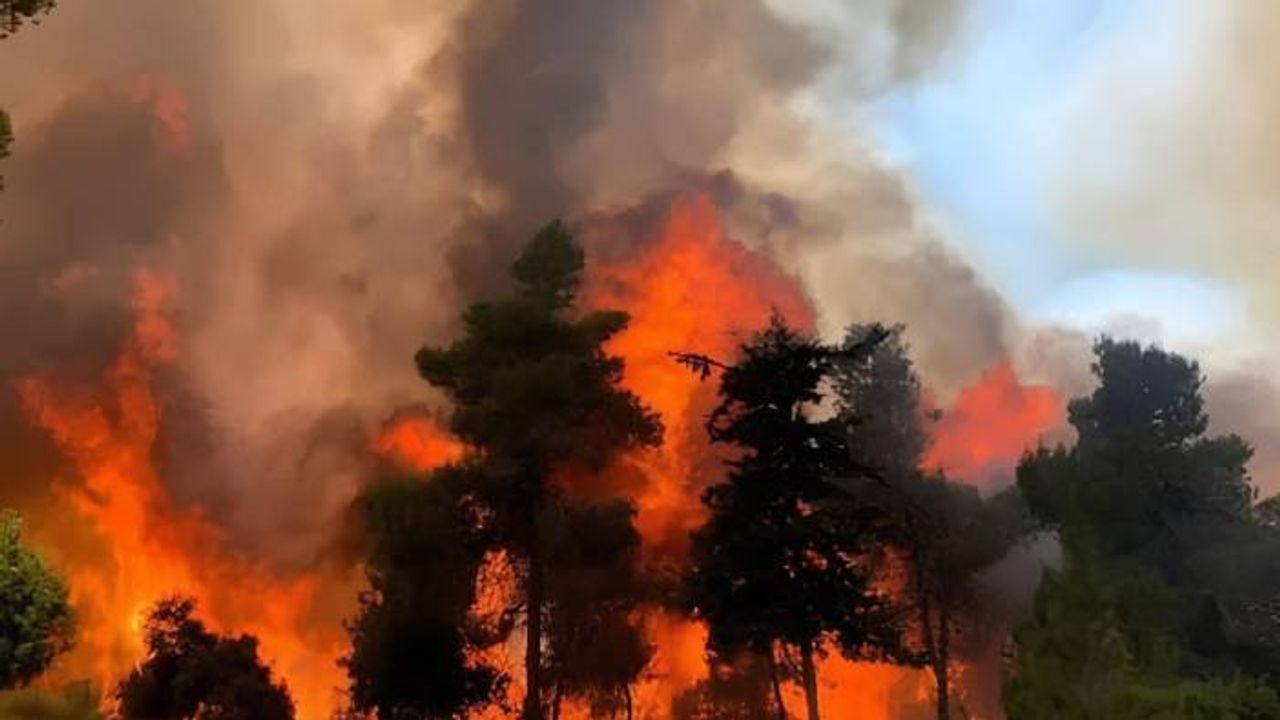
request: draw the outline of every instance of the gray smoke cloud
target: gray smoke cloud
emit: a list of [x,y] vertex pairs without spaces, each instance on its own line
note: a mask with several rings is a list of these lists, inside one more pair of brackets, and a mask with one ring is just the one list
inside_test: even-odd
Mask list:
[[[416,377],[410,360],[418,345],[446,340],[462,302],[500,290],[512,250],[549,218],[620,215],[696,188],[713,196],[735,236],[798,274],[816,301],[824,331],[871,318],[906,322],[925,379],[945,394],[973,380],[992,363],[1021,352],[1029,337],[1005,303],[945,244],[902,177],[861,140],[838,136],[802,108],[799,97],[814,84],[849,81],[852,99],[920,76],[941,59],[963,8],[956,2],[864,2],[836,9],[840,29],[881,39],[856,51],[795,6],[751,1],[634,3],[591,0],[420,3],[277,0],[252,4],[136,2],[120,7],[68,0],[41,26],[0,44],[5,67],[40,67],[40,74],[6,73],[0,83],[19,136],[0,201],[4,258],[0,330],[24,340],[0,351],[0,369],[8,378],[38,368],[101,368],[127,329],[130,278],[139,266],[169,270],[180,281],[173,314],[181,335],[181,359],[160,381],[168,415],[158,454],[176,499],[204,506],[242,548],[277,562],[306,565],[327,548],[344,506],[371,471],[367,450],[374,431],[397,407],[440,402]],[[5,438],[31,437],[6,392]],[[602,234],[593,247],[638,241]]]

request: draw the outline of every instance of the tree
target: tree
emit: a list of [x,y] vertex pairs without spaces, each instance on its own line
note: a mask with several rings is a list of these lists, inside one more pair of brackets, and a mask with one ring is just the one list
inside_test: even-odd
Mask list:
[[364,714],[375,710],[379,717],[406,720],[455,717],[489,700],[503,683],[496,669],[467,661],[466,651],[470,640],[467,615],[473,599],[473,583],[486,548],[485,525],[476,500],[476,468],[460,464],[438,470],[426,478],[390,478],[367,489],[355,502],[355,516],[363,531],[369,591],[362,595],[360,613],[350,627],[352,650],[343,662],[350,677],[352,708]]
[[1016,631],[1016,650],[1005,685],[1004,702],[1009,720],[1065,720],[1170,718],[1259,720],[1280,717],[1280,700],[1270,688],[1249,678],[1207,679],[1183,677],[1179,671],[1184,662],[1178,641],[1165,633],[1170,616],[1178,613],[1178,598],[1164,582],[1147,570],[1132,564],[1109,564],[1094,549],[1089,538],[1073,533],[1066,536],[1066,567],[1061,571],[1048,571],[1036,599],[1032,618]]
[[[1066,582],[1045,582],[1036,603],[1045,609],[1019,637],[1018,680],[1011,686],[1025,697],[1054,702],[1073,712],[1088,712],[1090,697],[1054,690],[1058,672],[1036,672],[1036,667],[1096,663],[1074,645],[1056,639],[1087,637],[1088,632],[1069,611],[1049,612],[1049,608],[1098,607],[1129,601],[1139,609],[1117,612],[1111,630],[1127,653],[1113,674],[1138,677],[1126,685],[1154,703],[1177,697],[1189,703],[1218,703],[1225,692],[1255,693],[1249,681],[1233,679],[1241,670],[1274,677],[1280,666],[1280,584],[1270,570],[1280,559],[1280,531],[1270,523],[1268,506],[1253,507],[1255,492],[1246,469],[1252,450],[1239,436],[1210,436],[1201,391],[1204,380],[1195,362],[1155,347],[1103,338],[1094,345],[1097,389],[1071,403],[1069,417],[1079,436],[1074,448],[1042,449],[1024,458],[1018,469],[1018,484],[1034,517],[1062,538],[1069,577],[1084,574],[1079,589]],[[1173,660],[1144,660],[1148,637],[1158,637]],[[1139,590],[1129,587],[1137,577],[1146,579]],[[1030,713],[1036,703],[1026,702],[1019,706]],[[1155,690],[1145,685],[1154,676]],[[1090,610],[1079,610],[1083,622]],[[1208,677],[1210,685],[1194,685]]]
[[552,553],[548,559],[549,675],[553,688],[552,717],[558,720],[562,697],[573,694],[590,702],[593,717],[602,717],[623,710],[628,720],[634,715],[630,685],[646,666],[653,653],[633,615],[643,590],[637,560],[641,540],[632,523],[634,512],[628,503],[620,501],[601,505],[566,505],[560,509],[560,521],[550,524]]
[[[949,672],[958,641],[967,639],[976,644],[985,628],[987,615],[979,574],[1003,557],[1027,526],[1017,492],[1006,492],[985,501],[973,487],[948,482],[942,475],[921,473],[920,466],[927,442],[920,384],[902,337],[903,327],[895,325],[871,353],[849,355],[838,361],[833,381],[841,419],[847,429],[850,447],[857,463],[870,470],[873,479],[848,479],[837,483],[865,504],[873,505],[882,519],[878,534],[885,544],[898,549],[884,570],[904,575],[902,584],[914,637],[909,660],[929,667],[935,679],[937,718],[947,720],[951,715]],[[846,334],[845,346],[858,347],[877,326],[852,326]]]
[[1208,518],[1239,522],[1248,520],[1254,493],[1246,469],[1252,450],[1239,436],[1206,436],[1208,420],[1200,393],[1204,380],[1196,363],[1160,349],[1104,337],[1095,344],[1092,370],[1100,383],[1090,396],[1071,401],[1068,416],[1079,437],[1072,450],[1040,451],[1019,466],[1019,485],[1034,515],[1052,526],[1082,524],[1093,528],[1102,553],[1136,557],[1154,565],[1166,580],[1178,584],[1187,579],[1186,555],[1180,551],[1180,531]]
[[[1149,569],[1180,596],[1184,607],[1182,627],[1169,629],[1192,653],[1207,658],[1232,652],[1231,613],[1246,606],[1227,596],[1246,592],[1238,586],[1226,593],[1216,565],[1248,544],[1273,561],[1280,559],[1280,537],[1261,523],[1252,506],[1255,493],[1246,468],[1252,449],[1237,435],[1209,436],[1201,391],[1204,380],[1196,363],[1158,348],[1103,338],[1096,343],[1092,369],[1099,382],[1091,395],[1071,401],[1068,416],[1079,437],[1073,448],[1042,449],[1020,462],[1017,482],[1035,519],[1055,530],[1087,532],[1103,558],[1127,561]],[[1280,624],[1272,619],[1276,631],[1263,634],[1280,639]],[[1252,600],[1271,600],[1278,588],[1269,587],[1265,597]]]
[[556,517],[562,494],[551,480],[554,471],[576,466],[597,472],[619,452],[658,443],[661,429],[656,416],[634,395],[620,387],[622,361],[605,353],[601,345],[627,325],[627,315],[612,311],[573,313],[585,257],[563,224],[557,221],[540,230],[511,267],[515,291],[502,299],[474,304],[462,314],[463,336],[450,346],[420,349],[416,359],[422,377],[445,393],[453,403],[452,431],[476,451],[478,465],[490,491],[483,500],[493,519],[496,541],[520,562],[525,613],[525,653],[526,695],[523,714],[528,719],[543,718],[546,687],[544,680],[544,621],[547,608],[548,525]]
[[[716,660],[712,663],[708,677],[679,695],[673,703],[672,716],[675,720],[770,720],[781,715],[779,700],[773,693],[776,688],[772,681],[769,667],[758,655],[744,652],[731,662]],[[773,714],[768,710],[775,708]]]
[[40,558],[23,545],[21,521],[15,513],[4,512],[0,514],[0,689],[26,684],[47,669],[56,657],[70,648],[74,629],[73,613],[69,603],[67,585]]
[[173,597],[158,602],[149,613],[144,630],[148,653],[146,658],[115,690],[121,715],[126,720],[234,720],[253,717],[257,720],[291,720],[294,716],[294,703],[284,685],[273,679],[271,670],[259,660],[257,639],[251,636],[223,637],[210,632],[194,617],[195,603],[191,598]]
[[[26,22],[38,22],[38,17],[49,12],[55,4],[55,0],[0,0],[0,40],[15,33]],[[8,157],[13,138],[10,116],[0,107],[0,160]],[[0,175],[0,191],[4,188],[3,177]]]
[[55,6],[57,0],[0,0],[0,38],[5,38],[15,32],[26,22],[38,22],[41,15],[46,14]]
[[810,720],[819,717],[815,661],[825,638],[833,638],[851,655],[875,655],[897,646],[899,630],[883,600],[871,587],[862,562],[870,537],[855,509],[830,480],[855,472],[842,422],[837,418],[815,419],[824,383],[831,377],[836,357],[868,353],[884,336],[878,333],[862,345],[844,349],[825,346],[788,328],[779,317],[773,317],[769,326],[741,348],[741,360],[723,370],[720,380],[720,402],[708,418],[707,429],[713,442],[731,445],[742,453],[729,463],[728,481],[708,488],[702,499],[711,516],[693,538],[693,566],[688,579],[691,608],[710,625],[709,648],[715,656],[729,660],[744,651],[754,652],[775,667],[775,646],[798,652]]

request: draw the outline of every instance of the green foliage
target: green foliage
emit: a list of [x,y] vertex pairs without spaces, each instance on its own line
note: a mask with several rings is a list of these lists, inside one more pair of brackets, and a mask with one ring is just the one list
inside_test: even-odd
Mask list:
[[116,695],[123,720],[235,720],[245,718],[260,720],[291,720],[294,716],[293,702],[286,688],[272,678],[272,672],[259,660],[257,640],[251,636],[221,637],[209,632],[201,622],[193,617],[195,605],[192,599],[176,597],[160,601],[151,611],[145,624],[146,658],[117,688]]
[[1079,436],[1073,449],[1041,450],[1019,468],[1019,485],[1034,515],[1049,525],[1090,525],[1103,552],[1135,556],[1156,565],[1173,582],[1188,573],[1177,546],[1180,528],[1210,516],[1229,521],[1246,521],[1254,495],[1245,467],[1252,453],[1246,442],[1235,436],[1206,437],[1207,421],[1200,392],[1204,381],[1196,363],[1159,349],[1105,338],[1096,343],[1093,370],[1100,383],[1092,395],[1072,401],[1068,415]]
[[1270,522],[1270,507],[1252,508],[1254,493],[1247,471],[1251,448],[1237,436],[1209,437],[1201,390],[1204,381],[1195,363],[1157,348],[1103,338],[1095,345],[1097,388],[1090,396],[1072,401],[1069,416],[1079,436],[1075,448],[1042,449],[1024,458],[1018,473],[1019,486],[1033,515],[1063,538],[1067,569],[1048,576],[1038,595],[1035,618],[1018,632],[1018,654],[1005,698],[1011,717],[1280,717],[1274,693],[1251,680],[1234,678],[1242,671],[1275,676],[1280,667],[1280,623],[1273,612],[1280,590],[1271,570],[1280,559],[1280,533]]
[[523,475],[527,493],[543,487],[546,473],[554,467],[574,462],[597,468],[620,450],[657,443],[661,430],[656,415],[646,410],[635,395],[619,387],[623,361],[605,354],[600,345],[626,326],[627,315],[615,312],[594,312],[573,320],[564,315],[574,301],[581,280],[582,252],[558,221],[541,230],[512,266],[518,292],[499,301],[474,304],[463,313],[464,336],[448,347],[422,349],[417,356],[418,369],[428,382],[444,391],[454,403],[452,430],[463,440],[485,451],[488,470]]
[[390,479],[370,487],[356,500],[355,515],[364,532],[369,591],[362,596],[360,614],[350,627],[352,650],[343,662],[351,679],[351,699],[354,710],[399,719],[451,717],[487,701],[504,680],[494,668],[466,663],[467,613],[472,601],[474,577],[485,551],[485,527],[473,494],[476,485],[474,467],[457,466],[440,469],[426,479]]
[[42,560],[23,545],[20,519],[13,512],[0,513],[0,689],[25,684],[47,669],[56,657],[71,647],[74,622],[66,585]]
[[89,683],[79,683],[70,686],[57,693],[29,690],[17,690],[0,692],[0,720],[103,720],[104,716],[100,710],[100,696]]
[[40,16],[48,13],[56,5],[56,0],[0,0],[0,39],[7,37],[17,31],[25,22],[38,22]]
[[1184,662],[1178,643],[1164,631],[1178,611],[1177,596],[1157,577],[1131,565],[1109,566],[1084,538],[1067,537],[1067,566],[1061,571],[1049,571],[1038,594],[1033,616],[1016,634],[1017,655],[1005,688],[1004,703],[1010,720],[1083,720],[1095,718],[1242,719],[1257,720],[1280,717],[1280,702],[1273,690],[1254,680],[1236,677],[1225,680],[1189,678],[1178,674]]

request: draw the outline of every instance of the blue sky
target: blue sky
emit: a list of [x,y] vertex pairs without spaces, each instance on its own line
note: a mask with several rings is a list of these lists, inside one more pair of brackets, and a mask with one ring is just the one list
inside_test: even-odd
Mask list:
[[[878,144],[907,173],[927,209],[953,243],[1021,313],[1033,320],[1062,322],[1090,330],[1116,325],[1174,345],[1200,345],[1222,331],[1224,316],[1239,322],[1244,301],[1230,284],[1191,272],[1118,264],[1103,251],[1109,238],[1073,238],[1059,228],[1050,207],[1061,165],[1075,147],[1092,146],[1073,118],[1106,110],[1106,77],[1117,71],[1139,75],[1146,85],[1158,88],[1177,84],[1191,58],[1187,37],[1195,31],[1188,4],[1199,0],[974,0],[964,18],[960,36],[936,71],[854,110],[833,84],[820,90],[837,122],[847,121],[852,133],[870,126]],[[1086,133],[1099,123],[1083,124]]]

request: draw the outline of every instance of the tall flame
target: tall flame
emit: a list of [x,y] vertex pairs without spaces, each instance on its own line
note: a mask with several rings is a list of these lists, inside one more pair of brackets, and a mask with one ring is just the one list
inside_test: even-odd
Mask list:
[[219,550],[224,543],[219,531],[196,511],[175,507],[151,462],[162,409],[153,393],[152,370],[175,362],[180,351],[176,335],[164,315],[164,306],[176,288],[172,280],[162,275],[142,273],[136,278],[134,328],[99,389],[64,387],[49,377],[28,377],[17,381],[17,389],[30,421],[47,431],[75,468],[76,480],[56,484],[57,499],[93,529],[101,544],[100,560],[66,568],[81,634],[64,672],[91,675],[109,689],[144,656],[141,630],[146,611],[155,601],[177,592],[194,596],[207,623],[223,632],[249,632],[259,637],[264,658],[287,681],[302,718],[327,718],[335,708],[344,677],[336,663],[345,640],[339,624],[307,623],[308,616],[319,611],[319,580],[313,576],[280,577],[257,565]]
[[[627,362],[623,382],[661,416],[666,431],[661,447],[629,459],[643,471],[646,481],[633,496],[638,511],[637,522],[650,561],[687,565],[689,534],[706,520],[701,491],[724,477],[723,455],[708,443],[703,420],[716,402],[714,383],[704,382],[671,359],[670,351],[694,351],[732,363],[740,345],[765,326],[774,311],[795,327],[812,329],[813,310],[799,283],[765,256],[752,251],[729,238],[713,202],[703,195],[676,201],[659,236],[636,256],[621,263],[593,268],[589,305],[626,310],[632,323],[607,348]],[[706,627],[681,616],[653,610],[644,619],[655,656],[636,690],[636,718],[668,718],[672,700],[710,675],[705,651]],[[890,697],[899,696],[904,682],[916,693],[923,674],[890,666],[852,663],[832,654],[820,666],[822,700],[831,717],[890,718]],[[794,716],[804,705],[793,691],[786,702]]]
[[[57,498],[72,516],[82,518],[102,540],[101,558],[67,568],[82,627],[80,642],[67,664],[67,673],[90,673],[106,686],[119,680],[142,658],[141,623],[148,606],[176,591],[193,595],[214,629],[258,635],[264,656],[287,681],[304,719],[329,717],[337,707],[345,678],[336,662],[348,641],[335,615],[316,620],[327,581],[315,575],[284,576],[225,551],[221,532],[196,510],[175,507],[151,461],[162,412],[153,390],[152,373],[177,361],[181,348],[164,310],[176,288],[170,278],[144,272],[136,280],[134,328],[99,388],[63,387],[47,376],[22,378],[16,385],[29,420],[47,431],[74,466],[76,480],[56,484]],[[699,195],[675,203],[658,236],[625,261],[593,266],[585,299],[588,306],[623,309],[631,315],[631,323],[607,348],[627,361],[623,382],[661,416],[666,430],[662,446],[626,457],[615,470],[642,479],[622,492],[634,499],[646,561],[681,568],[688,564],[688,535],[706,520],[701,491],[723,478],[722,454],[708,442],[702,422],[716,400],[714,383],[704,382],[670,359],[670,351],[694,351],[732,362],[739,346],[776,311],[797,327],[812,328],[813,312],[797,281],[766,258],[729,239],[712,201]],[[1052,389],[1022,386],[1010,366],[1001,364],[959,395],[955,405],[935,427],[925,465],[976,480],[1012,463],[1037,436],[1063,419],[1062,401]],[[636,718],[667,718],[673,699],[710,675],[705,653],[706,627],[677,613],[648,608],[641,619],[656,653],[635,690]],[[901,702],[927,700],[931,688],[926,674],[892,666],[850,662],[833,653],[819,664],[823,708],[833,717],[889,718],[900,712]],[[463,457],[466,448],[425,415],[409,413],[395,416],[374,440],[373,451],[419,473]],[[477,618],[508,604],[515,585],[508,559],[495,554],[478,580]],[[513,680],[507,706],[516,707],[520,690],[517,649],[500,646],[486,650],[483,659],[505,665]],[[793,715],[803,707],[798,688],[789,687],[785,699]],[[586,717],[586,708],[569,706],[565,718]],[[478,716],[502,717],[496,705]]]

